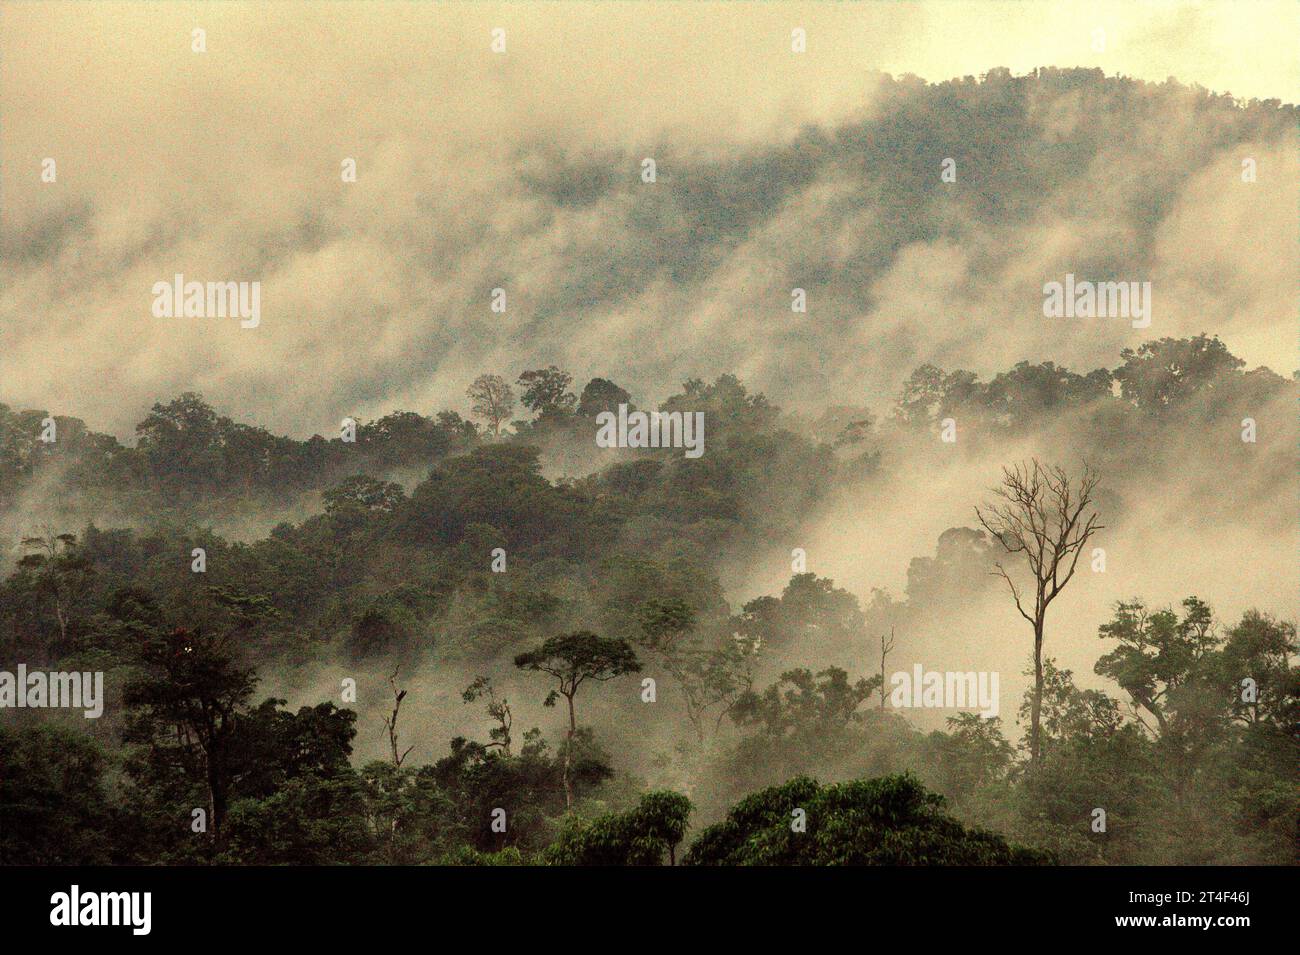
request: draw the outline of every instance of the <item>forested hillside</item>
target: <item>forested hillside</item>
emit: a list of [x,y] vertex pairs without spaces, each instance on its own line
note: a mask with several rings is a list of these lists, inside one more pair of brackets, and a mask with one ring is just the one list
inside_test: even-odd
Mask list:
[[[966,370],[917,367],[883,415],[850,403],[790,414],[731,375],[684,382],[659,411],[703,411],[707,453],[596,448],[597,415],[641,400],[605,377],[581,385],[555,366],[526,371],[512,381],[486,373],[467,387],[470,418],[455,411],[395,411],[342,434],[304,441],[244,421],[194,393],[159,402],[125,444],[53,409],[0,409],[0,507],[4,508],[5,580],[0,584],[0,662],[31,669],[105,671],[105,714],[9,708],[0,713],[0,862],[528,863],[1293,863],[1300,847],[1296,606],[1205,590],[1199,563],[1113,546],[1107,573],[1131,596],[1083,620],[1076,607],[1046,618],[1037,759],[1026,738],[1034,690],[1003,674],[1005,707],[988,719],[967,709],[926,724],[888,701],[890,674],[916,664],[970,670],[964,646],[997,646],[1032,671],[1030,633],[996,568],[1012,555],[977,517],[998,477],[984,462],[1013,467],[1040,456],[1072,480],[1092,472],[1104,525],[1092,543],[1110,547],[1154,522],[1211,550],[1225,527],[1250,531],[1278,549],[1295,514],[1296,384],[1265,369],[1246,370],[1217,338],[1159,339],[1123,352],[1109,369],[1020,362],[985,381]],[[817,572],[830,528],[869,510],[882,528],[863,549],[889,550],[907,572],[903,592],[847,585]],[[921,520],[907,476],[923,468],[967,513],[920,553],[898,552],[889,523]],[[1090,672],[1060,664],[1061,632],[1087,631]],[[1102,575],[1085,551],[1070,593]],[[1196,580],[1171,596],[1168,574],[1196,567]],[[809,840],[792,839],[791,812],[804,812]],[[1257,425],[1258,441],[1242,441],[1243,418]],[[1168,511],[1154,512],[1149,491],[1158,486]]]

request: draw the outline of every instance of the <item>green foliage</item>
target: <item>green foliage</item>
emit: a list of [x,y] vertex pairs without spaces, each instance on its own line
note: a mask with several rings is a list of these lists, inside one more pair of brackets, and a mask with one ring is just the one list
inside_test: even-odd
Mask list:
[[726,820],[704,830],[683,860],[687,865],[1028,865],[1049,863],[1050,857],[1029,849],[1012,846],[993,833],[967,828],[942,812],[943,798],[924,789],[913,776],[898,775],[855,781],[822,787],[808,777],[797,777],[786,784],[751,794],[729,811]]
[[520,866],[525,864],[524,856],[517,847],[510,846],[495,852],[484,852],[467,845],[462,845],[438,860],[438,864],[454,866]]
[[779,681],[769,686],[761,694],[751,691],[737,702],[733,717],[739,725],[758,727],[764,735],[776,738],[816,734],[862,720],[864,716],[860,708],[880,685],[881,679],[879,675],[849,683],[847,671],[832,666],[814,675],[807,668],[784,672]]
[[583,389],[578,401],[576,413],[581,417],[594,419],[601,412],[617,413],[618,405],[623,404],[629,405],[629,410],[635,410],[629,393],[611,381],[601,378],[592,378]]
[[496,445],[477,448],[468,455],[437,465],[427,480],[416,487],[407,503],[398,508],[394,516],[396,530],[405,540],[450,543],[460,540],[469,526],[476,524],[506,529],[510,546],[537,542],[558,530],[566,513],[574,507],[570,494],[541,477],[537,449],[518,445]]
[[522,389],[521,400],[522,404],[543,419],[560,418],[572,412],[577,399],[569,390],[573,380],[572,376],[553,365],[545,369],[527,371],[519,376],[518,383]]
[[[807,573],[735,610],[727,601],[731,566],[761,557],[846,488],[871,487],[904,443],[948,413],[969,421],[970,446],[1059,425],[1119,473],[1141,476],[1156,432],[1173,446],[1240,408],[1282,408],[1296,386],[1261,368],[1247,373],[1216,339],[1198,338],[1138,346],[1114,369],[1076,373],[1049,363],[1020,363],[985,382],[965,371],[919,368],[903,388],[895,418],[877,421],[864,409],[840,405],[808,420],[788,415],[732,375],[686,381],[660,408],[706,413],[710,451],[697,461],[665,448],[609,456],[610,465],[578,480],[548,480],[542,469],[571,445],[589,449],[593,415],[633,400],[610,380],[593,378],[575,399],[572,377],[555,367],[525,373],[520,382],[535,420],[511,435],[484,434],[455,413],[398,412],[359,426],[356,446],[317,436],[301,442],[233,421],[191,393],[153,407],[133,448],[60,417],[57,446],[38,440],[44,411],[0,409],[0,507],[39,485],[66,490],[91,512],[129,515],[134,531],[68,523],[33,530],[0,583],[0,657],[109,669],[109,710],[90,733],[26,725],[9,713],[0,734],[0,856],[5,862],[522,864],[542,861],[658,864],[680,844],[671,805],[642,800],[625,751],[655,740],[637,769],[691,795],[705,820],[753,803],[719,857],[929,860],[1015,853],[961,829],[924,798],[797,782],[808,771],[830,781],[871,779],[911,768],[957,817],[1079,863],[1294,862],[1300,806],[1300,696],[1295,625],[1254,609],[1222,625],[1198,599],[1164,610],[1128,600],[1101,629],[1100,689],[1082,689],[1050,660],[1045,663],[1042,765],[1030,773],[999,722],[963,713],[927,734],[873,700],[881,679],[828,664],[858,661],[896,623],[899,643],[942,635],[948,606],[996,585],[987,534],[953,527],[909,566],[905,600],[877,593],[867,608],[832,580]],[[466,697],[489,710],[476,743],[458,738],[433,765],[352,764],[358,715],[326,703],[289,712],[280,699],[255,703],[256,673],[341,653],[359,660],[426,667],[431,681],[479,672]],[[567,727],[520,733],[500,689],[509,662],[552,679],[550,700],[574,703]],[[654,708],[633,692],[606,692],[577,722],[580,687],[644,668],[660,687]],[[1238,474],[1237,498],[1269,502],[1292,477],[1277,457]],[[748,793],[774,785],[826,810],[808,823],[812,842],[791,844],[780,798]],[[1225,457],[1212,441],[1177,464],[1219,487]],[[323,512],[249,534],[243,520],[316,505]],[[373,712],[361,711],[364,746],[380,736]],[[1196,497],[1200,508],[1237,507],[1216,491]],[[207,575],[190,573],[190,548],[206,548]],[[491,550],[507,549],[509,573],[490,572]],[[207,833],[190,830],[195,807],[211,811]],[[507,831],[490,828],[494,808],[508,811]],[[1089,827],[1096,807],[1107,809],[1106,832]],[[428,706],[424,681],[410,690],[413,706]],[[842,857],[822,838],[857,846]]]
[[645,794],[634,809],[621,813],[608,813],[587,821],[572,816],[557,840],[546,852],[545,859],[549,864],[594,866],[609,865],[649,865],[674,864],[676,847],[685,836],[692,807],[688,797],[670,791],[653,791]]
[[1181,619],[1170,609],[1150,613],[1140,600],[1118,603],[1114,620],[1099,627],[1100,638],[1117,640],[1119,645],[1101,657],[1095,665],[1096,672],[1115,681],[1156,724],[1161,737],[1192,734],[1204,738],[1219,734],[1226,714],[1223,699],[1209,679],[1221,640],[1213,630],[1210,608],[1194,596],[1183,600],[1184,615]]
[[1209,338],[1203,334],[1190,339],[1178,340],[1166,337],[1153,342],[1145,342],[1136,349],[1125,348],[1120,354],[1125,363],[1113,373],[1124,398],[1143,410],[1160,411],[1178,405],[1199,390],[1215,387],[1219,380],[1244,367],[1245,362],[1232,355],[1217,337]]
[[557,694],[572,698],[583,683],[589,680],[604,682],[625,674],[638,672],[641,668],[634,651],[625,641],[600,637],[589,631],[579,631],[551,638],[532,650],[516,655],[514,662],[517,668],[548,673],[558,681],[558,688],[546,698],[547,705],[554,705]]
[[[557,818],[565,811],[564,775],[567,770],[574,800],[582,801],[612,775],[609,754],[600,749],[589,730],[580,728],[555,756],[535,729],[524,734],[524,744],[513,757],[460,738],[451,740],[450,753],[432,766],[419,769],[422,786],[434,785],[446,798],[449,809],[439,825],[448,845],[465,841],[483,852],[514,845],[526,853],[540,852],[553,840]],[[509,821],[505,833],[493,832],[490,823],[494,809],[506,809]]]
[[379,601],[364,610],[352,626],[346,647],[354,660],[387,656],[403,656],[411,650],[416,638],[418,619],[408,608],[397,601],[389,599]]
[[793,576],[779,598],[761,597],[747,603],[735,624],[737,632],[745,641],[756,647],[778,649],[794,645],[806,647],[812,652],[856,644],[864,639],[864,617],[856,597],[827,578],[820,578],[812,573],[800,573]]
[[213,860],[219,864],[260,865],[303,865],[358,864],[368,860],[374,839],[366,824],[366,807],[363,787],[354,774],[350,773],[328,777],[299,776],[289,779],[272,794],[262,799],[240,799],[233,802],[225,822],[221,850]]
[[654,653],[674,680],[688,719],[695,732],[697,742],[703,742],[711,728],[715,733],[723,718],[732,712],[750,689],[752,682],[751,666],[753,654],[745,652],[745,644],[724,631],[710,636],[698,633],[695,613],[684,600],[653,598],[639,605],[636,612],[642,631],[641,643]]
[[392,512],[405,500],[405,494],[401,486],[392,482],[383,482],[365,475],[354,475],[324,492],[322,496],[325,514],[334,515],[353,511],[368,512],[373,511]]
[[0,726],[0,865],[102,865],[119,861],[125,847],[116,841],[118,812],[109,799],[105,784],[107,762],[100,746],[80,733],[49,726],[15,730]]

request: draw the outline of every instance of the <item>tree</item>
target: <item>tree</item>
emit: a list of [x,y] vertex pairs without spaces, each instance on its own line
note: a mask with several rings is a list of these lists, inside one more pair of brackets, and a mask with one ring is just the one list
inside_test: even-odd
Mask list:
[[[1219,681],[1234,702],[1234,718],[1249,726],[1265,722],[1281,728],[1300,726],[1300,667],[1290,662],[1298,650],[1296,624],[1288,621],[1280,621],[1253,609],[1245,612],[1239,624],[1229,630],[1217,664]],[[1252,699],[1243,699],[1243,682],[1250,679],[1256,690]]]
[[399,484],[381,481],[365,475],[359,474],[350,477],[324,492],[322,496],[325,512],[332,515],[347,512],[365,512],[377,511],[386,513],[395,510],[405,499],[405,493]]
[[441,422],[436,422],[417,413],[408,411],[395,411],[375,421],[362,425],[356,435],[358,447],[363,450],[366,457],[380,469],[412,465],[425,465],[449,452],[455,435],[454,429]]
[[603,378],[592,378],[584,388],[578,401],[576,412],[579,416],[593,419],[601,412],[617,413],[618,405],[623,404],[631,407],[631,397],[629,393],[611,381]]
[[546,861],[560,865],[661,865],[666,854],[670,865],[676,865],[676,847],[685,836],[692,805],[686,796],[672,791],[654,791],[644,794],[635,808],[627,812],[606,814],[589,821],[571,818],[559,839],[546,851]]
[[1081,404],[1110,397],[1112,375],[1108,370],[1098,369],[1083,376],[1049,362],[1038,364],[1021,361],[1009,371],[997,374],[984,389],[982,403],[994,422],[1009,427],[1033,423],[1046,414],[1059,414],[1072,404]]
[[205,488],[222,475],[221,434],[229,425],[229,421],[221,418],[197,393],[187,392],[166,404],[156,403],[147,417],[136,426],[138,449],[158,485],[170,489]]
[[126,846],[115,838],[118,809],[110,802],[105,785],[105,755],[98,744],[84,733],[51,726],[11,729],[0,725],[0,865],[108,865]]
[[705,739],[707,714],[717,706],[718,712],[713,721],[714,732],[740,698],[751,686],[747,657],[735,639],[711,647],[697,636],[694,613],[683,600],[654,598],[641,604],[637,612],[646,647],[656,652],[680,689],[689,720],[700,743]]
[[1048,864],[1053,860],[1044,853],[1011,845],[994,833],[966,827],[943,811],[944,798],[925,789],[914,777],[905,774],[852,781],[823,787],[807,776],[798,776],[784,784],[756,792],[732,807],[725,820],[704,830],[683,858],[686,865],[1019,865]]
[[229,808],[222,823],[220,844],[213,860],[216,864],[339,864],[360,861],[371,851],[375,839],[367,826],[366,788],[350,764],[351,744],[355,734],[355,713],[327,702],[300,708],[296,714],[282,709],[285,700],[271,698],[253,708],[241,711],[227,751],[231,782]]
[[232,774],[230,762],[231,744],[242,709],[246,707],[257,681],[251,669],[239,667],[222,642],[193,631],[179,628],[142,649],[143,674],[127,686],[123,697],[128,708],[127,741],[147,744],[157,751],[174,750],[184,772],[201,777],[208,796],[208,814],[214,836],[220,833],[225,817]]
[[895,630],[892,626],[887,638],[882,630],[880,637],[880,685],[879,689],[881,710],[885,710],[887,697],[885,687],[887,675],[886,668],[888,655],[895,647]]
[[221,850],[214,860],[219,865],[310,865],[353,864],[364,859],[374,848],[374,837],[368,826],[366,786],[354,772],[326,778],[308,777],[290,779],[272,794],[262,799],[246,798],[233,802],[226,823]]
[[[93,573],[92,565],[77,552],[77,537],[67,533],[55,535],[48,527],[44,536],[27,537],[22,540],[22,547],[35,550],[26,554],[19,561],[19,568],[34,575],[34,592],[47,599],[52,606],[59,633],[59,650],[66,652],[69,648],[68,639],[73,604],[86,588]],[[46,654],[50,655],[50,648],[46,647]]]
[[1210,607],[1192,595],[1181,602],[1186,614],[1181,620],[1171,608],[1150,613],[1142,601],[1135,599],[1117,605],[1114,619],[1099,628],[1099,638],[1118,640],[1119,645],[1101,657],[1095,665],[1095,672],[1114,680],[1157,724],[1159,737],[1168,739],[1180,708],[1188,715],[1193,708],[1194,686],[1203,676],[1201,662],[1220,643],[1213,629]]
[[575,513],[574,495],[566,488],[554,486],[540,473],[539,449],[522,445],[493,443],[461,456],[446,459],[434,467],[427,480],[416,486],[407,502],[394,515],[397,533],[408,541],[428,546],[428,542],[457,543],[472,523],[507,530],[508,545],[537,541],[566,532],[578,534],[583,526],[579,515]]
[[832,580],[807,572],[793,575],[779,599],[764,595],[745,604],[735,623],[737,633],[756,646],[768,649],[784,649],[795,645],[805,652],[833,654],[845,647],[858,644],[864,637],[865,618],[855,595],[842,588],[837,588]]
[[761,694],[750,689],[742,695],[732,711],[733,720],[740,726],[760,728],[763,735],[782,740],[798,737],[825,738],[851,724],[863,722],[864,714],[859,710],[883,682],[880,674],[849,683],[847,671],[837,667],[829,667],[815,674],[805,668],[785,671],[777,682],[767,687]]
[[372,760],[361,768],[360,777],[366,791],[367,824],[375,839],[379,859],[386,864],[417,864],[448,848],[447,840],[462,837],[453,821],[456,809],[450,796],[433,782],[430,767],[397,767],[389,760]]
[[492,680],[487,676],[479,676],[461,693],[465,703],[471,703],[483,698],[487,699],[486,712],[498,724],[489,731],[490,742],[484,745],[486,749],[499,748],[506,757],[511,756],[511,732],[513,720],[512,712],[507,697],[497,698]]
[[[1053,658],[1043,659],[1044,684],[1041,702],[1041,715],[1042,739],[1044,746],[1069,742],[1104,740],[1114,737],[1126,724],[1117,701],[1104,692],[1096,689],[1080,690],[1074,685],[1072,670],[1058,668]],[[1029,718],[1032,707],[1033,692],[1031,687],[1024,695],[1019,710],[1021,720]],[[1023,675],[1032,676],[1032,669],[1027,669]]]
[[659,408],[664,412],[703,412],[715,433],[732,430],[759,432],[773,425],[779,416],[779,411],[762,393],[750,394],[739,378],[731,374],[725,374],[718,377],[713,384],[707,384],[697,378],[683,382],[681,393],[668,397]]
[[365,609],[353,623],[345,647],[353,660],[388,654],[399,656],[409,653],[414,645],[416,620],[413,613],[398,600],[381,598]]
[[577,730],[574,700],[582,684],[589,680],[604,682],[625,674],[639,672],[641,667],[632,648],[625,641],[602,638],[589,631],[579,631],[551,638],[534,649],[516,656],[514,662],[518,668],[548,673],[558,681],[558,687],[550,691],[543,704],[553,707],[561,695],[567,700],[569,724],[562,778],[567,809],[573,804],[570,774],[572,751]]
[[515,396],[509,385],[498,375],[483,374],[477,377],[467,391],[467,396],[472,400],[471,411],[477,416],[485,419],[492,431],[494,437],[499,437],[501,424],[508,420],[515,404]]
[[913,370],[903,387],[895,404],[894,415],[897,420],[906,426],[914,428],[928,427],[944,409],[945,389],[943,370],[932,364],[926,363]]
[[398,688],[397,681],[400,666],[395,669],[388,679],[388,683],[393,694],[394,702],[391,715],[383,720],[389,739],[391,755],[394,766],[400,769],[404,760],[414,746],[409,747],[404,751],[399,752],[398,733],[397,727],[401,705],[407,695],[407,690]]
[[572,412],[578,399],[568,390],[573,381],[572,376],[552,365],[545,369],[527,371],[520,375],[517,383],[524,389],[521,396],[522,404],[543,419],[568,416]]
[[1246,362],[1232,355],[1217,337],[1210,338],[1202,334],[1190,339],[1163,338],[1157,341],[1144,343],[1137,349],[1125,349],[1120,353],[1125,363],[1113,373],[1114,379],[1119,382],[1122,396],[1140,408],[1155,411],[1174,406],[1202,388],[1213,387],[1215,380],[1240,369]]
[[437,413],[435,417],[438,425],[453,441],[462,442],[474,439],[478,434],[478,428],[474,423],[465,419],[456,411],[445,410]]
[[1038,762],[1043,679],[1042,656],[1045,616],[1049,606],[1074,575],[1080,555],[1089,539],[1101,528],[1095,511],[1085,516],[1092,506],[1098,478],[1086,464],[1076,489],[1069,475],[1060,466],[1044,466],[1035,458],[1028,465],[1018,464],[1012,469],[1004,468],[1001,486],[993,490],[994,502],[975,507],[978,520],[1009,555],[1022,555],[1033,579],[1033,609],[1027,610],[1019,587],[1000,561],[995,572],[1007,582],[1017,609],[1033,628],[1035,677],[1030,736],[1031,765]]
[[981,788],[1002,780],[1011,766],[1014,750],[1002,734],[1000,717],[986,718],[977,713],[961,713],[946,720],[947,733],[934,731],[928,739],[933,747],[942,790],[960,804],[976,798]]
[[992,583],[987,578],[990,572],[994,572],[998,549],[984,531],[966,527],[954,527],[944,531],[938,538],[934,557],[915,557],[909,562],[905,593],[911,605],[946,612],[948,604],[954,598],[967,595],[974,597],[986,591]]
[[[513,757],[459,737],[451,741],[449,754],[432,766],[418,770],[448,798],[449,818],[439,827],[442,832],[450,831],[458,842],[466,842],[479,851],[493,851],[516,845],[523,851],[542,850],[554,841],[554,818],[565,814],[562,755],[551,756],[539,730],[533,728],[523,734],[523,743]],[[607,755],[594,745],[589,728],[579,728],[573,742],[569,778],[575,794],[589,791],[612,775]],[[509,807],[510,820],[506,832],[496,832],[487,823],[496,808]]]
[[985,387],[974,373],[962,370],[946,373],[935,365],[927,363],[914,370],[905,383],[894,408],[894,418],[908,428],[927,428],[942,417],[960,410],[969,415],[978,414]]
[[[1020,838],[1055,853],[1065,864],[1129,864],[1154,858],[1169,862],[1169,852],[1144,850],[1140,844],[1149,833],[1174,826],[1174,816],[1192,808],[1183,798],[1172,799],[1166,786],[1165,761],[1156,758],[1151,740],[1136,721],[1124,719],[1117,701],[1100,690],[1078,690],[1070,670],[1057,668],[1050,656],[1043,659],[1041,758],[1036,770],[1019,778],[1003,804],[1012,810],[1012,818],[1004,820]],[[1027,720],[1033,705],[1033,684],[1026,687],[1019,709],[1020,719]],[[1094,809],[1106,809],[1106,832],[1093,832]],[[1202,776],[1198,790],[1210,782]],[[1032,675],[1032,662],[1024,673]]]
[[204,627],[178,627],[152,635],[138,650],[139,675],[123,690],[128,719],[124,734],[126,741],[145,744],[149,759],[175,765],[187,779],[201,779],[208,796],[208,816],[214,836],[219,835],[235,774],[236,735],[247,716],[247,706],[258,680],[252,668],[241,666],[235,651],[263,621],[278,615],[264,595],[242,593],[227,587],[211,586],[206,591],[209,607],[195,609],[206,622]]

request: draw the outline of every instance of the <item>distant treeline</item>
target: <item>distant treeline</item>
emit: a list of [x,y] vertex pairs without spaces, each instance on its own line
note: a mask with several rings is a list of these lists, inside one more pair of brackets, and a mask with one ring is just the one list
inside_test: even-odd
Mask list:
[[[79,419],[35,409],[16,411],[0,403],[0,507],[6,506],[51,467],[69,492],[105,490],[148,495],[168,509],[199,498],[281,495],[289,490],[322,489],[353,473],[384,474],[400,468],[426,467],[450,455],[465,452],[493,437],[490,431],[450,409],[429,416],[402,410],[356,426],[354,441],[316,435],[301,441],[220,414],[193,392],[155,406],[135,428],[136,445],[126,446],[113,436],[92,431]],[[1175,411],[1213,393],[1216,404],[1256,408],[1278,394],[1290,382],[1263,367],[1248,372],[1217,338],[1199,336],[1189,339],[1160,339],[1123,352],[1121,366],[1078,374],[1049,362],[1023,362],[985,382],[972,372],[922,365],[909,376],[890,413],[881,421],[854,401],[834,402],[804,433],[761,395],[751,395],[737,378],[725,374],[712,384],[691,379],[659,409],[706,411],[711,441],[799,430],[803,439],[837,448],[863,444],[878,430],[891,427],[923,429],[948,416],[962,419],[965,433],[997,437],[1038,427],[1049,417],[1097,402],[1143,415]],[[553,366],[520,375],[524,406],[532,415],[504,433],[506,440],[527,444],[568,435],[594,444],[595,415],[632,401],[628,392],[606,379],[594,378],[575,396],[571,376]],[[55,440],[41,440],[52,418]]]

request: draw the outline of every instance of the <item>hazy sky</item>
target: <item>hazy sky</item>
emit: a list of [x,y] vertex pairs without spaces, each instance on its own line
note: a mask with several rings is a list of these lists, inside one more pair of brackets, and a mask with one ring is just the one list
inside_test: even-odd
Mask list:
[[[877,71],[941,81],[998,67],[1083,66],[1157,82],[1169,77],[1239,96],[1296,101],[1297,3],[1123,3],[632,4],[457,4],[364,2],[172,4],[111,2],[0,3],[0,268],[0,402],[76,415],[125,437],[154,401],[197,389],[222,409],[285,434],[333,433],[341,416],[467,406],[463,391],[474,375],[561,363],[579,378],[606,374],[648,400],[665,397],[684,377],[734,371],[788,404],[880,399],[921,359],[991,372],[1021,358],[1114,366],[1119,348],[1142,339],[1121,327],[1074,337],[1043,329],[1031,291],[1088,243],[1129,241],[1110,203],[1124,175],[1099,167],[1076,187],[1087,208],[1067,221],[1049,202],[1002,255],[994,277],[980,273],[981,248],[958,231],[901,248],[870,281],[871,306],[858,307],[829,280],[801,330],[790,328],[789,287],[801,276],[855,262],[878,229],[868,200],[845,197],[856,185],[824,173],[783,194],[781,205],[745,222],[715,217],[716,236],[689,235],[691,264],[664,258],[676,228],[637,182],[639,156],[662,160],[660,188],[707,205],[708,192],[691,194],[687,171],[779,149],[812,124],[829,130],[872,117]],[[1142,241],[1167,317],[1148,336],[1215,331],[1241,356],[1289,374],[1295,365],[1295,137],[1204,154]],[[262,326],[243,330],[233,320],[153,318],[151,287],[179,272],[192,279],[262,281]],[[1176,150],[1192,113],[1160,122],[1152,154]],[[1241,154],[1259,159],[1259,183],[1234,189]],[[507,289],[506,315],[489,311],[492,288]],[[790,53],[792,28],[807,30],[807,53]],[[355,157],[359,181],[341,182],[340,162]],[[1051,104],[1053,123],[1090,123]],[[492,28],[506,29],[506,53],[490,50]],[[57,160],[57,182],[40,181],[45,157]],[[206,30],[206,53],[191,51],[193,28]]]

